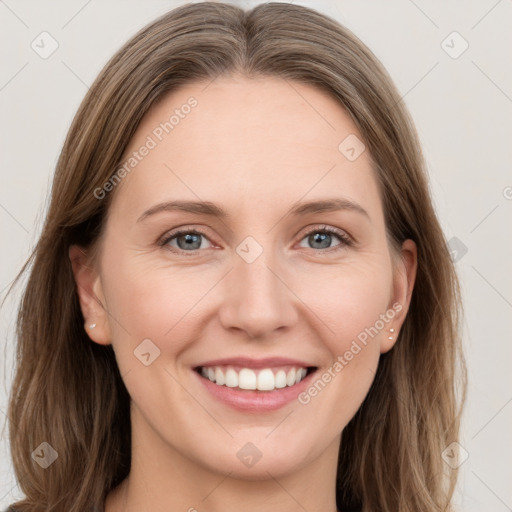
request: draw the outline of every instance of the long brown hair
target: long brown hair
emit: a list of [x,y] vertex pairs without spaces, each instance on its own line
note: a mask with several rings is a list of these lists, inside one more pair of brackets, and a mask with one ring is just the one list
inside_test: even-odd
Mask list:
[[[332,95],[354,120],[371,155],[382,199],[388,236],[394,248],[411,238],[418,246],[418,268],[410,308],[394,349],[382,355],[372,387],[357,413],[343,431],[338,461],[337,507],[390,512],[449,510],[458,472],[444,464],[441,452],[458,438],[460,418],[466,394],[466,371],[460,341],[461,302],[458,280],[431,200],[425,166],[413,123],[389,75],[369,49],[348,30],[331,19],[305,7],[282,3],[264,3],[247,12],[233,5],[221,3],[195,3],[172,10],[137,33],[108,62],[88,92],[75,116],[58,161],[46,220],[37,246],[20,273],[29,272],[17,323],[17,365],[9,403],[9,431],[13,462],[19,486],[27,498],[15,504],[17,511],[30,512],[101,510],[106,495],[130,473],[130,398],[118,370],[112,347],[92,343],[85,332],[68,253],[69,245],[93,246],[102,228],[114,191],[99,201],[94,191],[110,179],[120,164],[123,153],[145,113],[164,94],[194,80],[212,80],[223,73],[238,72],[248,76],[276,76],[314,86]],[[58,462],[43,470],[29,455],[44,441],[58,452]]]

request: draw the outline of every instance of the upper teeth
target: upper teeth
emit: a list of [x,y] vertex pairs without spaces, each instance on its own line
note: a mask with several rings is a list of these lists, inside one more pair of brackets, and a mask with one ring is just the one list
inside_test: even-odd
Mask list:
[[201,367],[201,374],[206,378],[218,385],[224,385],[228,387],[239,387],[240,389],[268,391],[294,385],[299,382],[305,377],[307,372],[306,368],[295,367],[288,370],[273,368],[275,369],[267,368],[255,371],[248,368],[241,368],[239,371],[231,367],[224,368],[217,366],[211,367]]

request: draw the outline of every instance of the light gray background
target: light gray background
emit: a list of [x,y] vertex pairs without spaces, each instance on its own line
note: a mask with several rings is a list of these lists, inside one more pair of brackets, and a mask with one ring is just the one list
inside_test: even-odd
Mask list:
[[[456,236],[468,251],[457,262],[465,297],[465,346],[468,359],[470,385],[461,443],[470,456],[463,464],[456,500],[462,510],[471,512],[512,510],[512,438],[511,334],[512,292],[511,256],[512,166],[512,2],[508,0],[453,1],[397,0],[383,2],[378,0],[298,1],[294,3],[314,7],[343,23],[365,42],[389,70],[415,120],[427,160],[435,205],[448,239]],[[66,133],[81,99],[108,58],[134,33],[153,18],[184,2],[99,0],[46,1],[0,0],[0,128],[0,223],[1,229],[0,300],[33,246],[40,231],[53,170]],[[14,358],[14,317],[19,290],[7,299],[0,318],[2,353],[0,400],[0,428],[4,422]],[[9,459],[7,430],[4,426],[0,443],[0,508],[21,497]],[[42,31],[48,31],[60,46],[49,58],[43,60],[30,46]],[[451,32],[457,31],[470,47],[455,59],[465,42]],[[250,8],[260,2],[239,1],[239,5]]]

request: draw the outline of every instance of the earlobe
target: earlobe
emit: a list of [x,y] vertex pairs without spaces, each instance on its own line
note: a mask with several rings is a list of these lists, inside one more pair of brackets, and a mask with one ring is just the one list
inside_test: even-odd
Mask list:
[[84,327],[91,340],[100,344],[107,345],[111,343],[111,333],[101,283],[101,278],[91,262],[85,249],[76,245],[69,247],[69,256],[71,263],[81,310],[84,318]]
[[393,319],[388,325],[386,332],[383,333],[381,344],[381,353],[385,353],[392,349],[398,338],[399,333],[408,311],[416,278],[417,268],[417,247],[413,240],[408,239],[403,242],[401,252],[397,260],[394,268],[392,298],[388,307],[394,311]]
[[[380,344],[380,352],[385,353],[392,349],[395,344],[397,340],[398,336],[397,328],[393,327],[388,327],[382,334],[382,340]],[[396,325],[396,316],[395,318],[392,325]]]

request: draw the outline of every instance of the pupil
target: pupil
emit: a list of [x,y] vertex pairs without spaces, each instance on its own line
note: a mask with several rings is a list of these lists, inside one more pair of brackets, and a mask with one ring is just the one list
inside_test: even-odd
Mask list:
[[313,235],[313,239],[315,243],[318,242],[322,243],[323,242],[328,241],[326,242],[328,243],[323,243],[322,248],[330,247],[329,246],[329,241],[330,235],[326,233],[317,233]]
[[[185,246],[190,249],[192,245],[197,242],[199,235],[195,234],[185,234],[187,235],[183,235],[179,238],[184,238],[185,240]],[[194,247],[192,248],[196,248],[198,247]],[[180,245],[182,244],[177,244]],[[184,247],[179,247],[182,248]]]

